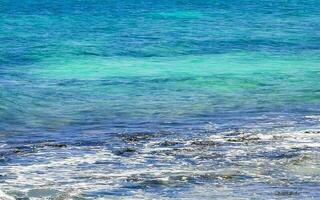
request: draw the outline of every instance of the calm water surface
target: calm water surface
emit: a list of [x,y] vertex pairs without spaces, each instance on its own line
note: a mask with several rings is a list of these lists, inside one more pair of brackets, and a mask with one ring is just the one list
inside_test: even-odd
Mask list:
[[320,2],[316,0],[268,0],[262,1],[244,0],[208,1],[192,0],[127,0],[123,1],[109,0],[0,0],[0,199],[213,199],[320,199]]

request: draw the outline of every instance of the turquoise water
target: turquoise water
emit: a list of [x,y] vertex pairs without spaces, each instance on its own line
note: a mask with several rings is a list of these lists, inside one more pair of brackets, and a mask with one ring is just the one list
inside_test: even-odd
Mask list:
[[135,0],[117,1],[73,0],[67,1],[1,0],[0,6],[0,198],[11,199],[190,199],[301,199],[320,198],[320,142],[319,128],[320,122],[320,16],[318,12],[320,5],[318,1],[232,1],[201,1],[193,0],[171,1]]

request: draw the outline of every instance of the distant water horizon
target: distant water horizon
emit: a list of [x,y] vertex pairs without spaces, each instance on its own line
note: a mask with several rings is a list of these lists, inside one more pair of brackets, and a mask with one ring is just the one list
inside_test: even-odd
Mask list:
[[123,1],[107,0],[38,1],[30,0],[1,0],[0,6],[0,199],[223,199],[320,199],[320,18],[318,1],[294,0],[290,1],[274,0],[262,1],[240,0],[215,1],[185,0],[180,1],[130,0]]

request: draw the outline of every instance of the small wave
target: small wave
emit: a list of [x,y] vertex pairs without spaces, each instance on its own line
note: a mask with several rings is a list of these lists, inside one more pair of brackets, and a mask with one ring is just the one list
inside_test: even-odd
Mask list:
[[311,120],[320,121],[320,115],[308,115],[310,116],[305,116],[305,118]]

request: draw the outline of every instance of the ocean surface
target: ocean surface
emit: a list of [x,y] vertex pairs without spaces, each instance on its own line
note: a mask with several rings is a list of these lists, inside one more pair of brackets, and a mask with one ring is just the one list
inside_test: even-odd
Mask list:
[[320,199],[320,1],[316,0],[205,0],[41,0],[0,0],[0,199],[9,200],[49,199],[53,200],[72,199],[78,200],[87,199],[203,199]]

